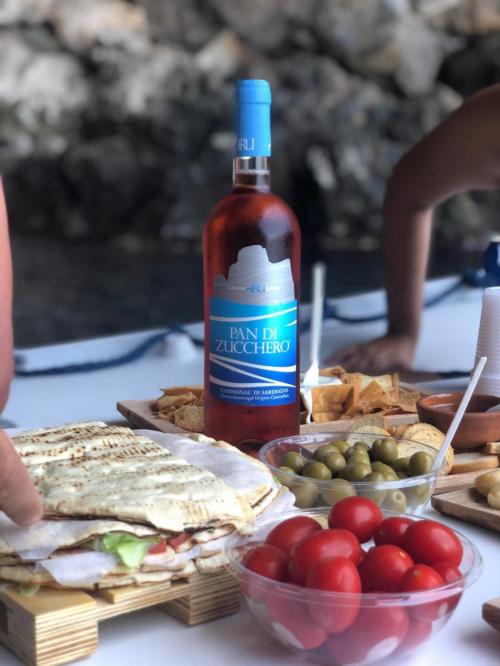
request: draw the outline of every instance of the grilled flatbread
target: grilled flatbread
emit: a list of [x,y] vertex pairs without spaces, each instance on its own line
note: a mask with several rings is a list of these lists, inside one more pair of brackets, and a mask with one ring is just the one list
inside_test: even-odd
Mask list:
[[[47,517],[104,517],[147,524],[166,531],[179,532],[233,523],[238,525],[254,518],[251,507],[244,495],[235,491],[209,471],[188,463],[159,446],[147,437],[135,434],[127,428],[93,426],[86,430],[81,428],[74,438],[69,438],[64,428],[51,431],[51,442],[39,442],[43,436],[39,430],[30,435],[25,433],[14,438],[15,446],[41,493]],[[265,493],[261,492],[251,500],[258,502]]]
[[[20,433],[14,439],[14,444],[42,496],[46,519],[28,529],[17,527],[0,513],[0,578],[26,584],[63,588],[74,587],[90,589],[165,581],[188,577],[197,571],[218,571],[224,562],[220,552],[225,537],[263,511],[277,495],[278,488],[267,468],[260,462],[246,456],[231,445],[200,436],[190,456],[177,440],[165,443],[174,447],[175,454],[142,434],[136,434],[132,430],[95,421]],[[109,561],[108,547],[114,548],[111,534],[124,535],[118,542],[130,548],[130,536],[145,540],[149,548],[138,570],[127,568],[125,555],[117,555]],[[238,456],[214,464],[207,446],[226,450]],[[238,478],[238,491],[216,475],[227,463],[231,479]],[[247,484],[248,468],[241,464],[240,457],[264,473],[250,474],[253,483]],[[183,449],[191,462],[200,459],[200,467],[182,458]],[[164,548],[155,552],[156,540],[161,538]],[[65,556],[84,554],[83,558],[59,560]],[[82,572],[82,567],[88,576],[73,576],[74,571]]]

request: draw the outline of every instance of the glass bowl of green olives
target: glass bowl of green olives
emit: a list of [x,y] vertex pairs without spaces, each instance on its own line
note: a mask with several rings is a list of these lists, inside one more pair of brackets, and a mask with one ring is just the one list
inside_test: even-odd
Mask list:
[[259,452],[260,460],[265,463],[277,479],[291,490],[295,497],[295,506],[302,508],[332,506],[343,498],[356,495],[372,499],[384,510],[400,512],[419,513],[431,497],[440,471],[433,468],[436,450],[426,445],[403,438],[388,437],[367,433],[326,432],[277,439],[265,445]]

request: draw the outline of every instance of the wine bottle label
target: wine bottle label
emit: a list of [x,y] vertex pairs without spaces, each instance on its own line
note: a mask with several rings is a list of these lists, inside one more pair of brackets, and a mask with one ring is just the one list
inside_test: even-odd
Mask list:
[[297,304],[289,259],[274,263],[270,262],[265,247],[254,245],[240,250],[237,262],[230,267],[227,280],[222,275],[216,278],[210,304],[210,391],[213,396],[229,403],[252,406],[271,406],[293,403],[296,399],[297,319]]

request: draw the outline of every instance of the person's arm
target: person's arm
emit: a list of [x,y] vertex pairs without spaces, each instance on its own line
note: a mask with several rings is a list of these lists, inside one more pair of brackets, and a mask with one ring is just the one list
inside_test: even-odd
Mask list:
[[407,153],[396,166],[388,184],[384,205],[383,252],[388,304],[388,332],[383,338],[342,350],[335,356],[335,361],[357,371],[378,372],[410,367],[414,356],[419,330],[423,287],[427,266],[432,227],[432,218],[435,207],[455,194],[472,189],[490,189],[500,185],[500,86],[496,85],[483,91],[470,99]]
[[20,525],[28,526],[39,520],[42,516],[43,511],[40,497],[33,484],[24,465],[15,450],[11,440],[4,432],[0,430],[0,510],[4,511],[10,518]]
[[12,379],[14,367],[13,358],[12,300],[12,269],[8,228],[7,214],[1,179],[0,180],[0,414],[8,399],[10,383]]

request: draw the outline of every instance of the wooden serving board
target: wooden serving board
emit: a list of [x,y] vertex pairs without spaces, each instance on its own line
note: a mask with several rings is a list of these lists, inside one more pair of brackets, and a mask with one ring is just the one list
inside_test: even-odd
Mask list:
[[[159,418],[154,414],[151,408],[152,400],[132,400],[128,401],[122,401],[117,403],[117,409],[127,420],[133,427],[158,430],[162,432],[183,434],[189,431],[180,428],[167,420]],[[347,432],[353,424],[355,420],[350,419],[348,420],[342,420],[307,424],[300,427],[301,434],[310,434],[335,431],[340,433]],[[391,415],[384,418],[388,426],[410,425],[418,422],[418,416],[415,414],[404,414],[400,415]]]
[[445,476],[439,476],[433,495],[446,493],[450,493],[453,491],[470,489],[473,485],[476,477],[484,473],[484,470],[458,474],[452,474]]
[[492,627],[498,631],[500,631],[500,597],[484,603],[482,607],[482,618]]
[[239,610],[240,602],[239,583],[230,573],[224,572],[211,574],[196,574],[187,582],[159,583],[137,587],[131,586],[107,589],[92,593],[75,590],[40,589],[36,595],[30,598],[23,597],[16,591],[18,586],[11,586],[0,590],[0,642],[18,656],[23,663],[29,666],[56,666],[78,660],[95,652],[98,646],[98,626],[100,622],[127,613],[154,606],[188,625],[196,625],[235,613]]
[[473,488],[466,488],[442,494],[434,495],[431,499],[431,503],[434,508],[445,515],[451,516],[486,528],[496,532],[500,532],[500,510],[494,509],[488,506],[486,499],[482,496]]

